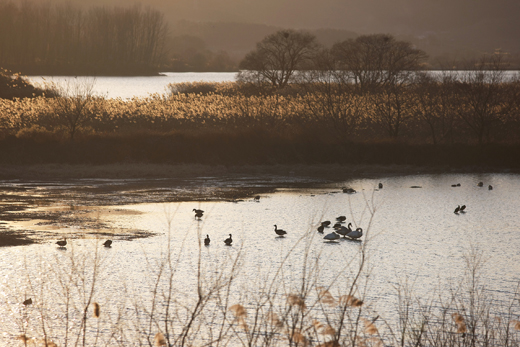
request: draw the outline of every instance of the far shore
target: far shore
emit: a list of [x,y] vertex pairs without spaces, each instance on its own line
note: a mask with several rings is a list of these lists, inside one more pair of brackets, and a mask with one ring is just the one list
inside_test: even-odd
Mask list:
[[160,179],[165,178],[178,179],[206,176],[216,177],[221,176],[245,176],[262,178],[262,176],[271,175],[293,177],[308,177],[318,179],[334,181],[356,178],[372,178],[404,175],[455,173],[518,173],[519,168],[504,168],[473,166],[459,167],[437,166],[390,165],[356,164],[352,165],[332,164],[298,164],[286,165],[282,164],[266,165],[216,165],[194,164],[160,164],[138,163],[120,163],[116,164],[95,165],[81,164],[43,164],[17,165],[3,164],[0,168],[0,180],[56,180],[93,179]]

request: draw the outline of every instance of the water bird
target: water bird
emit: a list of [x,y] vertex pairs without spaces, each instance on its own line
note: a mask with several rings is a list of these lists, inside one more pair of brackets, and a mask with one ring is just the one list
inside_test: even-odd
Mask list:
[[225,239],[224,242],[225,244],[229,246],[231,245],[233,241],[232,239],[232,235],[230,234],[229,233],[229,238]]
[[342,189],[343,193],[352,194],[356,193],[356,190],[352,188],[344,188]]
[[340,235],[334,232],[332,232],[324,236],[324,239],[328,241],[334,241],[340,238]]
[[336,228],[335,232],[343,236],[345,238],[348,233],[352,232],[352,228],[351,230],[352,223],[349,223],[347,227],[341,226],[340,226],[337,228]]
[[323,233],[324,231],[324,225],[320,225],[317,229],[317,230],[319,233]]
[[57,241],[56,244],[57,244],[61,247],[65,247],[67,244],[67,243],[66,239],[62,239],[64,240]]
[[451,187],[459,187],[462,185],[459,183],[455,184],[452,184]]
[[333,227],[335,229],[336,229],[342,226],[341,223],[335,223]]
[[24,300],[22,304],[25,306],[27,306],[33,303],[32,300],[32,298],[27,298],[29,299]]
[[210,239],[208,234],[204,240],[204,245],[206,245],[206,246],[210,244]]
[[359,227],[355,229],[357,230],[353,230],[349,232],[346,236],[349,238],[354,239],[354,240],[359,238],[363,235],[363,231],[362,228]]
[[378,186],[380,188],[378,189],[383,189],[383,184],[380,182]]
[[201,219],[201,218],[203,215],[204,211],[199,209],[193,209],[193,210],[195,213],[195,218],[197,219]]
[[288,233],[284,230],[280,229],[277,228],[277,225],[274,225],[276,234],[280,236],[282,236],[286,234]]
[[466,206],[467,205],[462,205],[459,210],[459,212],[465,212]]
[[332,223],[330,221],[325,221],[321,222],[321,225],[325,226],[323,227],[327,227]]
[[460,210],[460,205],[459,205],[455,208],[454,213],[457,214],[458,214]]
[[490,184],[488,187],[488,190],[492,190],[493,188]]
[[346,216],[340,216],[335,219],[340,222],[344,222],[346,220]]
[[483,182],[480,182],[476,185],[479,187],[483,187]]
[[259,202],[260,200],[260,195],[258,195],[254,197],[254,201]]
[[113,240],[107,240],[103,243],[104,247],[111,247],[112,241]]

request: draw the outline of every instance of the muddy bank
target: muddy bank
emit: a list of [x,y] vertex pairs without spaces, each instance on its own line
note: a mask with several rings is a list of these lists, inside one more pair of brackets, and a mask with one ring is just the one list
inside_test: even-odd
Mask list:
[[[145,203],[224,200],[235,201],[252,198],[258,194],[269,193],[278,188],[336,187],[355,178],[379,178],[402,175],[435,173],[480,172],[484,170],[476,168],[455,169],[436,167],[386,166],[301,165],[245,166],[166,165],[118,164],[97,166],[79,165],[51,165],[3,166],[0,170],[0,246],[22,245],[38,242],[49,242],[63,237],[63,230],[74,228],[76,237],[104,237],[130,240],[135,238],[151,236],[149,232],[141,230],[126,230],[116,229],[102,221],[105,214],[126,213],[116,208],[104,209],[100,207]],[[12,229],[13,223],[17,224],[17,230]]]

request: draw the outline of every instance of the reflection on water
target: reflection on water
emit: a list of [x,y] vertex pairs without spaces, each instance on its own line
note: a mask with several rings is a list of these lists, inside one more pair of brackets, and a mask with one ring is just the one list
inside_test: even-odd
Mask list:
[[[473,249],[483,252],[485,261],[480,273],[491,295],[509,301],[520,279],[520,197],[520,179],[518,175],[490,174],[486,175],[434,175],[397,177],[380,180],[359,179],[320,189],[279,189],[275,194],[261,195],[259,202],[252,199],[239,202],[193,202],[127,205],[116,207],[140,213],[103,214],[103,219],[115,226],[151,231],[159,236],[127,242],[115,240],[111,248],[100,247],[98,254],[94,252],[96,240],[72,240],[65,251],[57,249],[53,243],[0,249],[0,253],[5,266],[0,269],[2,305],[11,307],[22,301],[28,293],[45,295],[45,288],[38,288],[39,279],[46,277],[55,285],[53,274],[71,266],[71,253],[80,258],[87,264],[96,256],[103,260],[94,299],[110,312],[128,310],[127,325],[133,324],[135,303],[149,304],[156,277],[163,269],[165,257],[170,254],[174,265],[176,294],[181,302],[195,300],[198,271],[209,282],[230,269],[236,256],[242,256],[236,281],[231,290],[230,305],[251,293],[268,290],[263,286],[278,275],[277,283],[285,293],[294,291],[300,285],[302,276],[309,270],[303,264],[317,264],[318,286],[332,286],[338,294],[346,291],[360,261],[360,249],[367,246],[368,264],[365,280],[368,284],[359,286],[357,295],[363,295],[368,308],[389,321],[396,318],[396,286],[406,280],[413,284],[413,292],[419,297],[430,297],[443,286],[459,283],[467,269],[465,256]],[[354,226],[363,228],[365,234],[360,243],[342,239],[336,244],[326,243],[316,229],[322,220],[333,221],[343,214]],[[20,311],[1,316],[4,338],[9,339],[20,331],[15,318]],[[276,237],[274,224],[288,233],[284,238]],[[201,221],[194,217],[193,208],[205,210]],[[342,186],[354,187],[356,194],[342,194]],[[455,214],[454,209],[459,205],[467,205],[466,212]],[[233,234],[233,245],[227,248],[224,243],[229,234]],[[212,239],[208,247],[200,244],[207,234]],[[87,275],[79,284],[88,288],[91,283]],[[170,282],[163,278],[158,284],[167,286]],[[377,189],[379,181],[385,188]],[[485,187],[476,186],[481,180]],[[28,278],[34,287],[29,287]]]
[[[130,99],[134,97],[142,98],[150,96],[150,94],[158,94],[162,95],[168,92],[167,86],[171,83],[196,82],[226,82],[235,80],[236,73],[220,73],[216,72],[204,73],[181,73],[165,72],[158,76],[140,76],[124,77],[104,76],[96,77],[94,80],[93,92],[97,95],[109,98],[115,98]],[[53,76],[28,76],[29,80],[33,83],[38,84],[42,84],[49,82],[65,85],[71,81],[81,81],[83,77]],[[92,83],[92,78],[88,78],[88,80]]]

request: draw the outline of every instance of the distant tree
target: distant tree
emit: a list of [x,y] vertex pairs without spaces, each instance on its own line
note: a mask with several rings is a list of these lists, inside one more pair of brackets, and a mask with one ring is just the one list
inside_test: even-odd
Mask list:
[[256,49],[247,54],[245,58],[240,62],[239,67],[241,70],[237,75],[237,80],[245,82],[262,83],[269,83],[273,86],[279,88],[285,87],[291,80],[298,69],[304,69],[308,67],[314,55],[318,52],[319,46],[315,37],[309,33],[290,30],[282,30],[266,37],[256,45]]
[[354,39],[350,39],[336,44],[332,47],[331,52],[336,61],[336,68],[346,74],[345,79],[349,79],[362,90],[367,90],[375,87],[405,83],[413,76],[413,72],[421,67],[422,63],[427,59],[426,53],[421,50],[414,48],[410,42],[396,40],[393,36],[384,34],[362,35]]

